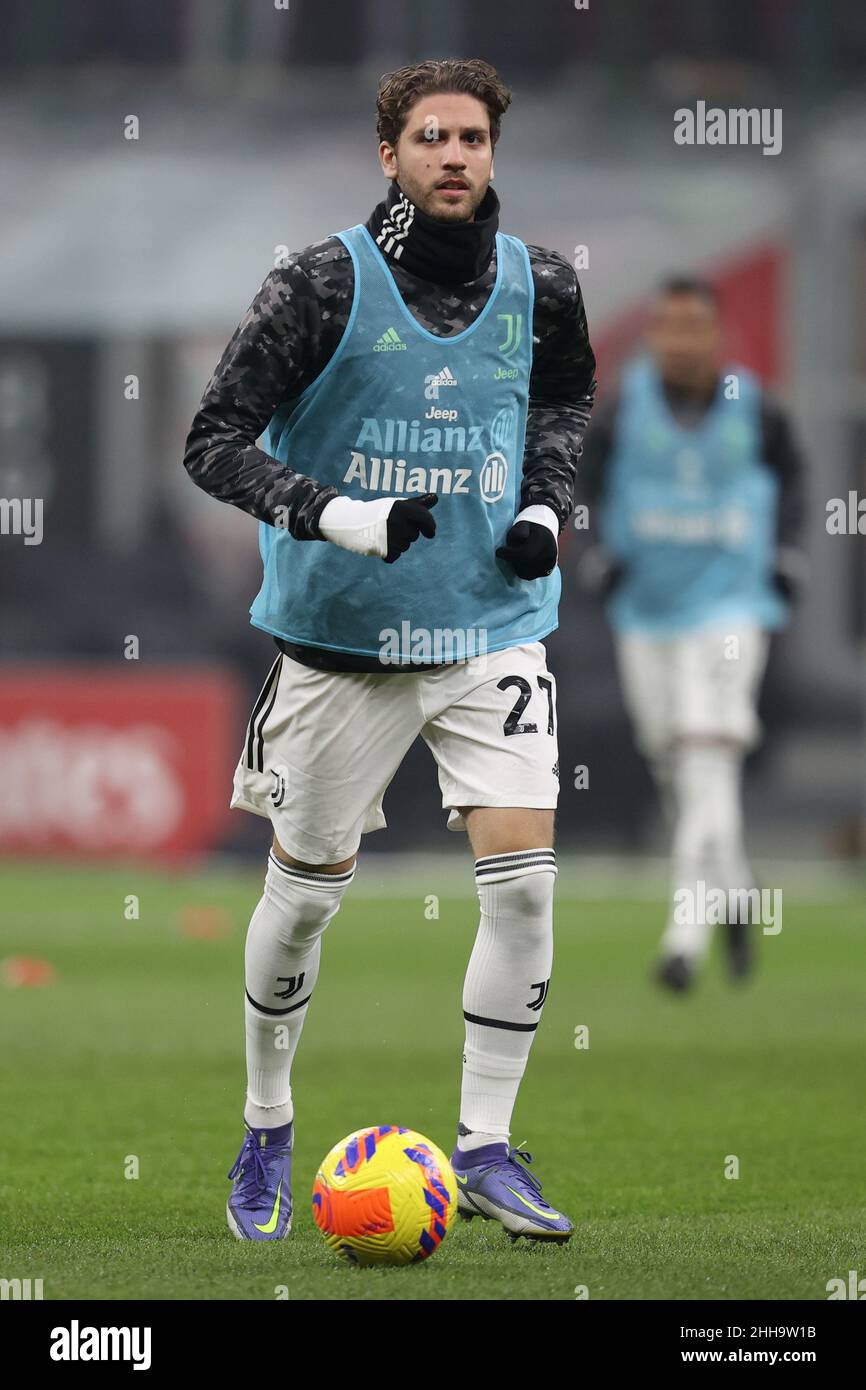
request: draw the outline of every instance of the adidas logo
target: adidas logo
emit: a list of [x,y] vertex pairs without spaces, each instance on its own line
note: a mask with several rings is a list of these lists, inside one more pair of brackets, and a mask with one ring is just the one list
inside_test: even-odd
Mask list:
[[440,372],[425,377],[425,398],[431,400],[438,400],[440,387],[452,387],[457,385],[457,381],[446,365]]
[[451,373],[449,368],[446,365],[440,372],[432,377],[431,384],[438,387],[449,386],[457,386],[457,379]]
[[402,341],[393,326],[387,329],[377,340],[373,347],[373,351],[379,352],[396,351],[403,351],[407,350],[406,346]]

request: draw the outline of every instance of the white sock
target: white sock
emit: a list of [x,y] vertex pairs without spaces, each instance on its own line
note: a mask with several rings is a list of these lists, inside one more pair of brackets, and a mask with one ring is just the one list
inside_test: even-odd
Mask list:
[[253,1128],[279,1127],[294,1119],[290,1079],[291,1067],[318,974],[322,934],[338,910],[342,896],[354,875],[354,868],[336,875],[300,870],[280,862],[271,851],[262,897],[251,918],[245,949],[245,1010],[247,1086],[244,1120]]
[[474,868],[482,915],[464,983],[463,1005],[466,1024],[460,1122],[470,1133],[458,1136],[458,1147],[465,1152],[489,1143],[508,1142],[512,1112],[548,988],[553,954],[553,892],[557,865],[552,847],[486,856],[477,860]]
[[703,882],[706,890],[750,887],[754,878],[744,852],[741,797],[742,748],[728,744],[684,744],[677,749],[674,760],[674,783],[676,799],[676,822],[673,845],[671,910],[662,942],[663,955],[681,954],[697,965],[706,957],[713,926],[705,920],[699,883]]

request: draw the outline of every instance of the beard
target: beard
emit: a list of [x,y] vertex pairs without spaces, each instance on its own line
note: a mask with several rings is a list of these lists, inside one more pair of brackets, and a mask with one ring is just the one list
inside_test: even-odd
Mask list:
[[475,215],[486,194],[487,184],[479,190],[470,188],[465,198],[460,200],[459,204],[451,205],[437,197],[438,189],[425,189],[422,184],[403,172],[398,171],[397,181],[404,194],[423,212],[428,216],[444,223],[468,222],[474,220]]

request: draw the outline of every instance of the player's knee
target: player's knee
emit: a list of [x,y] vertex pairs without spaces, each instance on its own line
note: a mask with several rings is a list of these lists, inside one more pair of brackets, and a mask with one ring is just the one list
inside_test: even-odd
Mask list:
[[529,919],[542,918],[552,906],[556,874],[548,868],[527,873],[513,881],[510,887],[510,899],[514,906]]
[[479,889],[482,903],[496,919],[497,924],[515,923],[524,941],[536,936],[541,940],[546,938],[552,929],[553,899],[556,875],[555,860],[545,865],[534,866],[512,876],[500,879],[494,883],[486,883],[479,878]]
[[353,855],[339,862],[321,864],[308,862],[294,857],[284,849],[275,834],[273,841],[272,851],[273,858],[280,864],[311,873],[338,876],[352,869],[355,865],[357,856]]
[[710,828],[699,822],[696,816],[680,811],[675,821],[672,850],[676,860],[699,860],[706,857],[711,833]]
[[688,864],[696,866],[695,872],[704,877],[710,875],[727,866],[738,857],[741,849],[739,829],[736,821],[726,815],[718,804],[709,802],[697,813],[683,813],[678,817],[674,833],[673,852],[675,861],[681,865]]
[[302,869],[277,860],[273,853],[269,859],[264,892],[278,912],[280,920],[280,939],[285,945],[294,947],[312,944],[324,931],[339,909],[344,894],[354,876],[354,861],[349,869],[338,872],[325,872],[320,868]]

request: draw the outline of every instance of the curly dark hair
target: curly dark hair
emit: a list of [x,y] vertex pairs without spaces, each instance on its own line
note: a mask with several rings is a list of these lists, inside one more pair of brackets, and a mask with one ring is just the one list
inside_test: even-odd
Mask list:
[[395,146],[405,126],[409,111],[419,98],[430,93],[468,93],[486,105],[490,122],[491,147],[495,147],[500,134],[501,119],[511,102],[512,94],[492,65],[478,59],[442,59],[425,61],[407,66],[386,74],[380,79],[377,95],[377,130],[380,140]]

